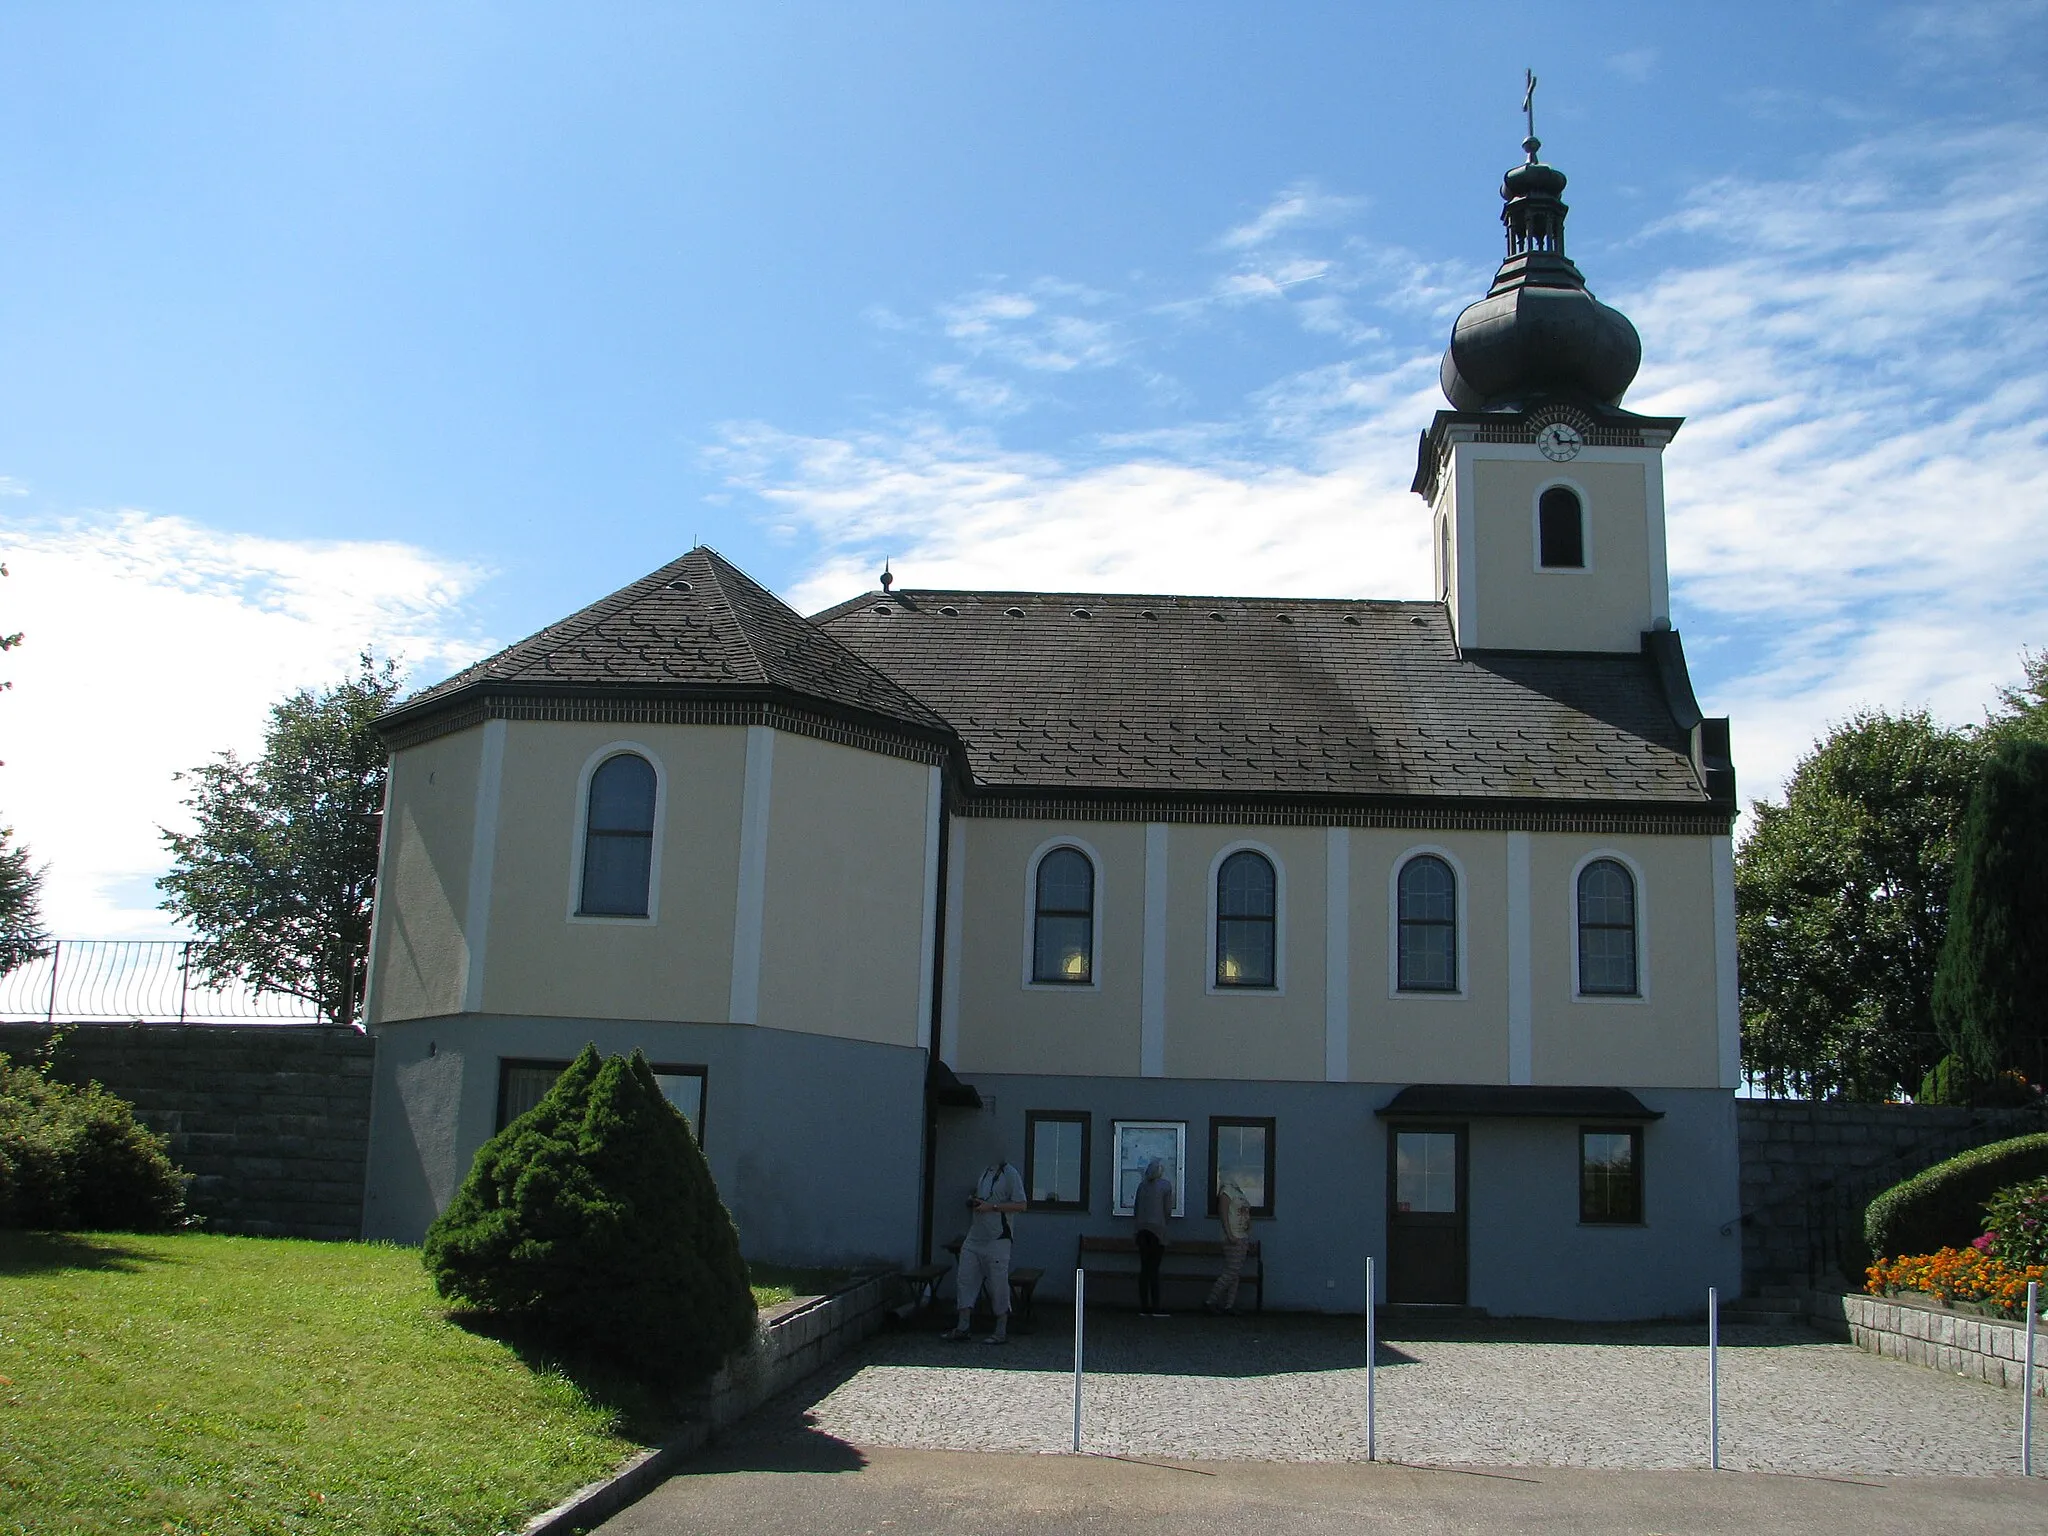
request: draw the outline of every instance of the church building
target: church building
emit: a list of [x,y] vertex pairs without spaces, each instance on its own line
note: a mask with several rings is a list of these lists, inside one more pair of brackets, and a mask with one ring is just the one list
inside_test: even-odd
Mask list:
[[1708,1285],[1740,1285],[1735,1104],[1739,1065],[1729,722],[1702,716],[1669,611],[1662,453],[1682,424],[1621,406],[1641,357],[1631,322],[1595,300],[1564,248],[1564,180],[1530,140],[1502,186],[1508,252],[1488,293],[1458,316],[1441,370],[1448,403],[1421,432],[1413,487],[1431,524],[1436,583],[1428,601],[901,589],[892,583],[805,618],[704,546],[389,711],[379,723],[392,757],[366,1010],[378,1051],[365,1236],[417,1242],[489,1136],[535,1101],[580,1047],[643,1052],[696,1131],[750,1257],[787,1263],[916,1265],[961,1234],[976,1173],[1003,1157],[1026,1176],[1014,1262],[1046,1270],[1045,1294],[1068,1295],[1079,1238],[1130,1232],[1131,1194],[1148,1159],[1167,1159],[1188,1237],[1212,1238],[1216,1183],[1233,1175],[1252,1199],[1269,1306],[1356,1312],[1372,1256],[1387,1300],[1576,1319],[1696,1313]]

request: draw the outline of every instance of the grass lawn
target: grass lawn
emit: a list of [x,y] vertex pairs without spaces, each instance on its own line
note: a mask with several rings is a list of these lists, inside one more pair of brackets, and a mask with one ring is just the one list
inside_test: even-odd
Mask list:
[[658,1405],[526,1364],[512,1346],[447,1323],[413,1248],[194,1235],[73,1237],[0,1231],[0,1533],[387,1533],[485,1535],[510,1528],[611,1468],[650,1435]]

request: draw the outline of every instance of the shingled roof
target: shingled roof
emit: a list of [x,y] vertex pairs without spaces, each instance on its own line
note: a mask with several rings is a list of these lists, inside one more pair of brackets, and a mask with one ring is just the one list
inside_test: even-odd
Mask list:
[[428,713],[484,685],[516,690],[677,694],[701,693],[790,697],[913,727],[922,733],[947,733],[946,722],[833,636],[805,619],[710,548],[702,546],[592,605],[403,702],[383,718],[387,726]]
[[1704,808],[1710,804],[1654,665],[1642,654],[1459,653],[1441,603],[910,590],[853,599],[812,620],[945,717],[963,739],[977,784],[1023,791],[1286,794],[1644,803]]

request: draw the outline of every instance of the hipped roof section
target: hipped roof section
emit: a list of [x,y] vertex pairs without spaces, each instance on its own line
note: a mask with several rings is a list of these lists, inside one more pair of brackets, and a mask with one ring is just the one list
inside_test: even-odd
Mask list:
[[402,702],[379,720],[385,730],[402,727],[481,692],[754,698],[814,704],[927,737],[951,737],[948,723],[867,661],[796,612],[706,545],[698,547],[638,581]]

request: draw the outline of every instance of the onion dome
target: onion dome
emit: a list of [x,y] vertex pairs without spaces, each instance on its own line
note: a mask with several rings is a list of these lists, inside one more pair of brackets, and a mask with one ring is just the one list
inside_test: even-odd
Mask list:
[[1486,297],[1461,312],[1441,366],[1441,388],[1458,411],[1514,409],[1542,396],[1565,395],[1617,406],[1641,366],[1641,342],[1628,317],[1596,300],[1564,250],[1565,174],[1537,160],[1540,143],[1532,134],[1522,143],[1528,160],[1506,172],[1501,189],[1508,252]]

